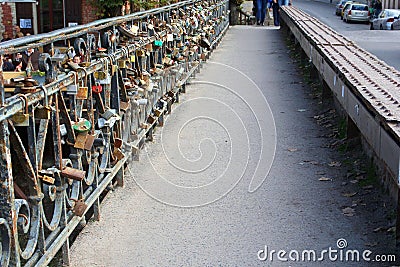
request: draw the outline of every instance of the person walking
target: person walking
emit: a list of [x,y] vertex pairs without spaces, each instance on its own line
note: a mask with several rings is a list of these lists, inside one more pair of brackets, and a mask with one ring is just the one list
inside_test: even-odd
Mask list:
[[279,19],[280,21],[279,12],[279,8],[280,6],[278,0],[273,0],[272,7],[273,11],[274,23],[275,26],[279,26],[280,24]]
[[267,0],[257,0],[256,17],[257,21],[257,25],[264,25],[265,15],[266,17],[266,6]]

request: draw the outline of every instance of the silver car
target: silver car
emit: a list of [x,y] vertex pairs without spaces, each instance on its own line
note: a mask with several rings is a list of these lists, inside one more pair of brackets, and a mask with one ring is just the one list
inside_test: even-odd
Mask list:
[[335,13],[337,16],[341,16],[341,13],[343,8],[346,3],[346,2],[350,2],[347,0],[338,0],[340,1],[336,4],[336,8]]
[[391,30],[392,28],[392,23],[399,18],[400,14],[400,10],[396,9],[387,9],[383,10],[379,13],[378,18],[376,18],[371,21],[370,28],[372,30],[378,30],[376,29],[383,30]]
[[369,23],[369,20],[370,14],[368,5],[364,4],[354,3],[351,4],[346,6],[345,11],[344,9],[343,21],[348,23],[353,21],[364,22]]

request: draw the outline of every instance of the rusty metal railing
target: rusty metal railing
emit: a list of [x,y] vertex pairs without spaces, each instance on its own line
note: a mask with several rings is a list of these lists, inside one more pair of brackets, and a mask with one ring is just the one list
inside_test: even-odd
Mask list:
[[[171,112],[171,105],[179,100],[179,94],[185,91],[185,85],[194,75],[228,28],[228,2],[224,0],[201,1],[191,0],[164,7],[115,18],[99,20],[88,24],[0,43],[1,66],[6,67],[6,56],[22,67],[22,72],[0,71],[0,171],[2,185],[0,191],[1,266],[47,266],[61,248],[63,265],[69,265],[69,238],[74,229],[91,217],[100,218],[99,208],[101,195],[114,185],[122,185],[124,181],[124,167],[131,159],[137,160],[139,151],[146,139],[151,139],[154,127],[163,125],[165,115]],[[40,53],[35,61],[35,53]]]

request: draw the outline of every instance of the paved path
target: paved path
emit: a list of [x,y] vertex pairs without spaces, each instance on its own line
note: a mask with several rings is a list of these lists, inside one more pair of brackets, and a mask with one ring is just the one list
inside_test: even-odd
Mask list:
[[[305,85],[296,65],[290,57],[281,33],[274,27],[236,26],[230,29],[220,45],[187,90],[163,129],[157,130],[154,143],[147,143],[139,161],[129,165],[130,174],[123,189],[119,188],[107,196],[102,207],[102,221],[88,224],[72,246],[72,266],[312,266],[375,266],[371,263],[329,262],[327,255],[324,263],[302,262],[292,263],[278,261],[275,254],[273,263],[259,261],[256,254],[267,245],[270,250],[310,250],[337,249],[337,239],[346,238],[348,248],[378,252],[394,253],[393,237],[385,232],[373,233],[374,228],[388,224],[377,212],[386,210],[381,200],[374,200],[374,193],[370,195],[371,202],[357,202],[364,191],[346,180],[347,168],[328,165],[332,162],[343,160],[338,152],[325,146],[333,141],[322,136],[328,132],[316,123],[313,117],[319,113],[316,101],[310,94],[310,89]],[[354,216],[344,216],[342,210],[353,205]],[[342,195],[353,191],[360,192],[352,198]],[[319,181],[320,176],[330,177],[334,181]],[[275,137],[277,150],[274,155]]]

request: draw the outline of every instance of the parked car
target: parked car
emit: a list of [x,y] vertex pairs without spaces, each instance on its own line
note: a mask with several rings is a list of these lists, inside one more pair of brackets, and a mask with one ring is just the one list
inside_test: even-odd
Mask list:
[[368,5],[364,4],[353,3],[349,5],[348,5],[344,11],[343,20],[343,21],[348,23],[351,22],[356,21],[369,23],[369,20],[370,14]]
[[350,1],[347,1],[344,5],[341,11],[341,14],[340,15],[342,20],[343,20],[344,12],[345,9],[349,7],[348,6],[352,4],[354,2]]
[[339,0],[339,1],[336,6],[335,14],[338,16],[341,16],[341,13],[344,6],[346,2],[350,2],[347,0]]
[[378,18],[373,19],[370,24],[370,29],[373,30],[378,30],[376,29],[383,30],[391,30],[392,23],[399,18],[400,14],[400,10],[396,9],[386,9],[384,10],[383,10],[379,13]]
[[399,19],[395,19],[391,26],[391,30],[400,30],[400,19],[398,18]]

